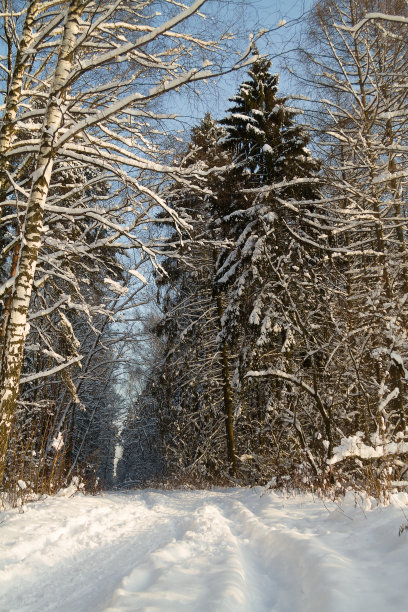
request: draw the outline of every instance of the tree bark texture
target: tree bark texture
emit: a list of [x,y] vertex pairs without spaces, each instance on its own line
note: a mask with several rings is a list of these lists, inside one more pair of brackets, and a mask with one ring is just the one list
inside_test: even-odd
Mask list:
[[31,192],[29,197],[24,225],[22,231],[22,244],[7,323],[1,367],[0,408],[0,485],[3,480],[9,436],[11,431],[19,388],[25,341],[28,331],[27,318],[36,267],[42,236],[44,208],[48,193],[52,172],[55,152],[53,146],[60,127],[63,113],[62,109],[65,93],[65,82],[73,64],[73,52],[79,29],[79,18],[85,4],[83,0],[73,0],[69,3],[63,31],[62,42],[56,63],[53,81],[45,116],[39,151],[33,176]]

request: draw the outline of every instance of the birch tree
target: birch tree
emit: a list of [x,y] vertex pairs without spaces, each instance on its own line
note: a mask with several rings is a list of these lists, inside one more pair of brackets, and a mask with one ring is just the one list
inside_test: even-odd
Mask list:
[[[1,396],[0,475],[3,475],[8,441],[18,397],[31,297],[35,288],[46,282],[50,272],[44,272],[38,265],[43,257],[55,269],[58,247],[62,257],[70,251],[54,241],[57,219],[84,220],[94,230],[92,241],[79,234],[80,254],[92,257],[98,249],[125,251],[136,247],[140,252],[139,262],[149,259],[156,268],[162,241],[150,242],[146,225],[151,222],[153,210],[161,206],[177,225],[183,226],[159,194],[159,187],[167,176],[188,181],[188,173],[166,163],[171,152],[163,150],[157,123],[169,121],[174,115],[153,110],[155,101],[185,85],[237,68],[247,62],[248,52],[231,60],[220,69],[211,70],[212,54],[218,58],[224,42],[202,38],[193,32],[205,0],[199,0],[183,5],[164,0],[160,4],[167,16],[154,12],[156,5],[153,1],[98,3],[88,0],[73,0],[69,2],[29,2],[20,15],[14,13],[8,3],[4,3],[6,29],[14,31],[21,43],[14,54],[10,43],[5,73],[9,79],[2,130],[3,192],[1,206],[7,213],[3,218],[3,224],[15,223],[9,241],[2,249],[6,264],[10,264],[10,253],[18,242],[17,259],[2,287],[3,295],[10,291],[4,330],[1,373]],[[63,168],[85,168],[86,184],[73,185],[61,196],[59,185]],[[108,192],[95,203],[87,194],[87,188],[108,184]],[[79,356],[54,366],[50,371],[69,367],[80,360]],[[72,300],[66,295],[56,308],[64,310]],[[44,245],[52,245],[52,255],[45,256]],[[192,30],[180,26],[190,19]],[[144,278],[135,270],[136,281]]]

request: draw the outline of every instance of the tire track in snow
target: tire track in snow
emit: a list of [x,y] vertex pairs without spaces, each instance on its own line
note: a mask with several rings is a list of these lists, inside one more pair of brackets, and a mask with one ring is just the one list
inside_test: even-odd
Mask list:
[[328,588],[327,582],[324,578],[324,565],[329,562],[333,566],[342,564],[344,560],[335,553],[315,544],[315,534],[303,533],[289,528],[280,522],[276,525],[268,525],[239,501],[235,501],[228,515],[232,520],[234,533],[241,546],[241,554],[245,561],[246,570],[252,589],[249,610],[289,612],[297,611],[308,612],[336,612],[336,596],[332,589]]
[[[337,504],[299,497],[286,499],[277,495],[267,495],[262,499],[245,505],[238,500],[234,501],[227,515],[233,519],[233,531],[239,538],[246,537],[244,556],[249,566],[246,572],[255,576],[254,582],[265,571],[274,578],[276,596],[262,602],[255,596],[258,589],[254,589],[253,610],[264,612],[360,612],[366,609],[371,612],[404,611],[408,609],[406,602],[395,605],[395,601],[401,601],[402,585],[395,570],[396,559],[401,556],[408,560],[408,546],[398,536],[392,508],[377,508],[369,523],[363,510],[349,499],[346,513]],[[391,528],[386,528],[381,516],[386,511]],[[375,554],[376,546],[381,554]]]
[[236,538],[232,535],[229,523],[215,504],[202,503],[192,513],[178,520],[179,525],[178,536],[168,543],[154,551],[143,564],[135,568],[124,579],[112,598],[112,603],[105,612],[156,610],[207,612],[237,612],[248,610],[246,596],[247,587],[245,572]]
[[[206,493],[201,503],[200,492],[192,494],[185,493],[179,494],[187,507],[190,503],[194,508],[191,518],[179,519],[179,535],[169,543],[153,552],[141,566],[135,568],[123,581],[105,612],[157,610],[187,610],[197,612],[255,612],[269,612],[274,609],[283,612],[318,612],[333,609],[334,601],[320,585],[319,568],[315,568],[311,575],[307,569],[310,552],[309,540],[311,536],[298,533],[281,533],[287,527],[280,522],[277,527],[268,525],[240,502],[234,499],[234,492],[230,492],[227,504],[225,494]],[[321,604],[316,609],[316,596]],[[254,499],[259,502],[259,496],[254,495]]]

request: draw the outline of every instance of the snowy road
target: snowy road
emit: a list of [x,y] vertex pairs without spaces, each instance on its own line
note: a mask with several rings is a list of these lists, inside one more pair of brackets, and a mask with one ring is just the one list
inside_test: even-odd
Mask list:
[[0,516],[0,612],[120,612],[124,611],[265,612],[406,612],[408,608],[406,593],[406,569],[408,565],[408,531],[398,536],[398,527],[406,521],[403,512],[408,510],[401,502],[408,499],[402,495],[394,506],[363,511],[350,501],[341,508],[306,496],[287,498],[256,489],[248,490],[233,489],[224,491],[144,491],[95,497],[55,498],[28,505],[24,514],[9,510]]

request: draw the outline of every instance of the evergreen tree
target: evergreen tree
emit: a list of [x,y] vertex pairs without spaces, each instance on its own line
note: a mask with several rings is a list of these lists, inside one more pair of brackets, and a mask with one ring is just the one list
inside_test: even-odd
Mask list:
[[[226,128],[228,134],[223,140],[223,146],[233,151],[235,166],[231,173],[243,175],[243,186],[231,203],[231,208],[223,217],[225,227],[229,227],[228,236],[235,243],[232,250],[223,252],[217,274],[219,284],[228,286],[232,292],[227,311],[224,317],[224,335],[233,338],[244,320],[252,326],[252,335],[260,347],[264,346],[276,332],[276,327],[280,328],[278,344],[283,345],[289,332],[281,322],[281,315],[273,309],[271,301],[283,295],[282,281],[289,273],[294,276],[309,257],[299,253],[300,244],[293,237],[295,232],[305,233],[308,216],[315,206],[316,194],[315,184],[319,165],[307,149],[309,138],[303,126],[295,123],[295,112],[285,106],[286,100],[277,96],[278,75],[270,75],[271,61],[261,58],[253,66],[249,74],[250,80],[244,82],[233,100],[236,104],[229,110],[230,115],[221,122]],[[221,213],[225,212],[221,201]]]
[[[276,429],[276,418],[286,430],[289,420],[292,434],[298,446],[299,435],[291,407],[297,396],[292,385],[279,379],[264,378],[249,386],[245,384],[247,371],[268,369],[272,373],[287,373],[292,376],[304,367],[305,356],[311,352],[311,325],[318,326],[318,317],[313,309],[322,294],[322,278],[325,272],[320,251],[308,245],[313,237],[314,217],[318,196],[317,186],[319,165],[307,148],[309,138],[305,128],[296,122],[296,114],[277,93],[278,76],[270,74],[271,61],[260,57],[249,71],[249,79],[242,84],[227,117],[221,122],[227,132],[221,144],[233,154],[235,165],[231,172],[236,178],[237,187],[226,207],[223,199],[216,201],[213,208],[221,215],[226,236],[233,244],[232,248],[223,250],[218,261],[216,282],[223,294],[228,296],[228,303],[222,319],[221,342],[226,342],[237,355],[237,365],[234,379],[239,387],[246,387],[246,400],[237,412],[237,446],[265,471],[263,456],[270,456]],[[329,428],[324,404],[317,402],[318,413]],[[310,462],[310,453],[303,436],[301,446]],[[315,346],[312,350],[317,369]],[[289,440],[289,455],[294,455]]]

